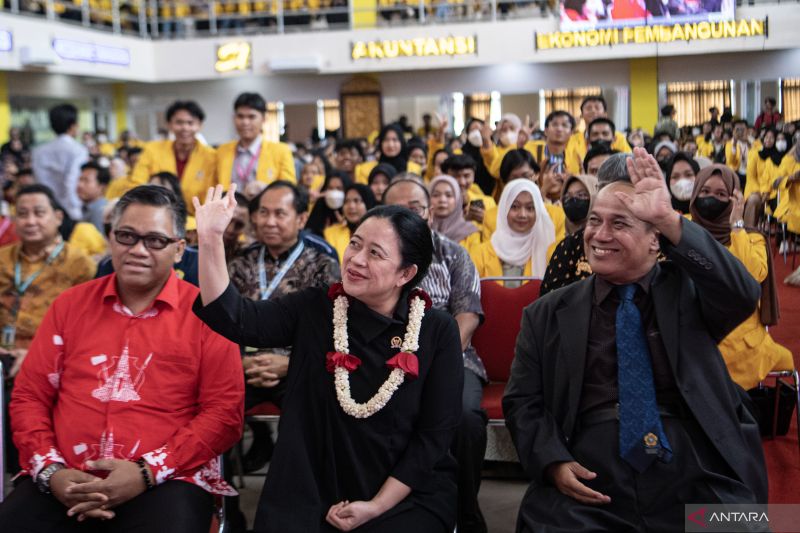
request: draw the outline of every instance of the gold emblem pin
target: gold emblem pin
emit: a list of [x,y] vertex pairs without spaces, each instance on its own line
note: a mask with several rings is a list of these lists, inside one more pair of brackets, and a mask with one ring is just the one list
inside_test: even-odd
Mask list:
[[644,443],[647,448],[652,448],[657,446],[658,444],[658,438],[653,432],[646,434],[644,437]]
[[393,349],[397,349],[401,348],[402,344],[402,340],[400,336],[396,336],[391,339],[391,348]]

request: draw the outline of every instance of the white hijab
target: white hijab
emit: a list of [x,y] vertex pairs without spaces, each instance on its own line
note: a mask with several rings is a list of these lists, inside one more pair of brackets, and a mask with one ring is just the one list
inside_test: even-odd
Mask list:
[[[534,182],[524,179],[518,179],[510,182],[505,186],[499,201],[497,213],[497,228],[491,238],[491,242],[499,258],[508,265],[523,266],[530,260],[532,277],[543,279],[547,265],[547,251],[549,247],[555,240],[555,227],[544,204],[539,188]],[[536,216],[536,221],[531,231],[525,234],[519,233],[510,229],[507,219],[512,203],[523,192],[529,192],[533,199]]]

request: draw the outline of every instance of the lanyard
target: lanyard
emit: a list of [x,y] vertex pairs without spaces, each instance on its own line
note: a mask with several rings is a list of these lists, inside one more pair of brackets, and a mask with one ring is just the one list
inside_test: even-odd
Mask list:
[[50,254],[42,267],[23,281],[21,279],[21,264],[18,258],[15,264],[14,279],[15,288],[18,295],[20,298],[26,292],[29,287],[47,266],[51,264],[64,248],[64,243],[62,240],[54,249]]
[[258,262],[259,272],[259,285],[261,300],[265,300],[269,298],[274,291],[304,250],[304,244],[301,239],[294,251],[287,259],[284,264],[272,280],[267,287],[267,278],[265,266],[265,254],[266,246],[262,246],[259,256]]
[[255,153],[256,154],[251,154],[251,158],[246,168],[243,173],[241,166],[237,164],[235,165],[237,173],[240,183],[242,186],[246,185],[251,174],[260,157],[262,146],[260,143]]

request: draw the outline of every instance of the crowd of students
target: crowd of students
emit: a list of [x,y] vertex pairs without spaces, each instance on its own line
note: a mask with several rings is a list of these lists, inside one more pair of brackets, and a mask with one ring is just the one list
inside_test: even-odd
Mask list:
[[[392,257],[391,246],[376,244],[358,229],[370,212],[391,222],[405,258],[410,223],[393,211],[375,211],[376,206],[402,206],[428,223],[432,230],[432,258],[425,277],[403,277],[391,291],[413,280],[428,293],[429,304],[456,319],[465,369],[459,418],[444,397],[440,415],[452,428],[452,442],[434,436],[436,453],[450,451],[457,461],[457,502],[433,511],[434,521],[457,522],[459,532],[487,531],[477,500],[486,441],[486,414],[479,408],[487,372],[469,340],[482,319],[479,278],[509,276],[506,287],[517,287],[531,278],[541,279],[542,296],[593,275],[593,264],[620,251],[602,246],[605,223],[594,209],[600,191],[613,182],[661,181],[670,209],[698,227],[743,264],[750,284],[762,285],[761,302],[716,340],[732,380],[746,390],[756,387],[772,369],[793,369],[792,354],[769,337],[775,303],[770,238],[761,232],[768,217],[787,226],[779,245],[794,254],[794,235],[800,231],[800,144],[795,123],[784,123],[768,103],[755,128],[725,114],[695,128],[676,126],[672,106],[665,107],[652,135],[637,129],[623,134],[609,118],[603,96],[586,97],[577,118],[562,110],[550,112],[541,131],[508,113],[495,125],[473,117],[456,136],[443,116],[434,124],[429,115],[417,132],[404,119],[385,126],[370,139],[327,138],[312,145],[267,142],[262,136],[267,104],[258,93],[241,93],[232,106],[237,139],[214,148],[199,140],[205,114],[197,102],[176,100],[166,111],[168,137],[144,143],[127,131],[113,144],[101,133],[78,137],[77,110],[67,103],[51,109],[50,120],[57,139],[29,150],[20,130],[2,147],[4,210],[0,225],[0,324],[3,328],[2,358],[13,381],[33,352],[36,370],[47,368],[37,331],[43,323],[54,340],[61,326],[46,315],[59,295],[72,287],[117,271],[132,292],[150,265],[149,254],[161,253],[160,262],[182,279],[203,289],[209,268],[226,279],[246,300],[275,302],[313,288],[324,290],[350,275],[348,292],[370,276],[370,267],[346,267],[358,248],[369,247],[377,261]],[[197,316],[241,347],[245,409],[267,400],[295,411],[315,398],[299,399],[290,369],[295,344],[308,342],[288,323],[258,335],[231,328],[224,317],[239,317],[252,327],[255,322],[241,313],[307,313],[300,305],[319,305],[296,296],[288,307],[252,308],[234,298],[221,280],[215,279],[212,301],[226,290],[223,303]],[[200,461],[184,457],[158,480],[191,478],[209,492],[228,495],[231,489],[214,475],[212,455]],[[43,441],[14,437],[21,459],[11,458],[35,478],[56,459],[42,457]],[[258,469],[272,456],[273,441],[266,427],[255,425],[254,444],[244,458],[246,469]],[[420,463],[451,469],[422,446],[401,476],[414,491],[425,491]],[[131,219],[139,204],[175,213],[175,229],[145,231],[146,220]],[[131,376],[126,354],[111,377],[126,373],[116,385],[137,396],[143,380]],[[674,250],[654,236],[646,254],[668,262]],[[207,240],[219,233],[222,266],[198,256],[217,253]],[[15,436],[36,432],[19,413],[13,422]],[[110,449],[108,458],[123,459],[107,442],[110,426],[100,425],[95,432]],[[343,530],[346,512],[331,509],[327,522]],[[65,461],[73,467],[82,464],[84,447],[77,445]],[[289,505],[273,485],[263,498]],[[123,314],[146,319],[148,311],[125,306]],[[149,485],[163,464],[149,455],[144,459],[153,469]],[[30,375],[24,379],[27,402],[52,400],[32,397]],[[265,531],[276,527],[260,508],[258,521]],[[650,153],[654,167],[646,172],[634,170]],[[626,231],[629,220],[611,222],[614,231]],[[294,475],[284,467],[275,470],[274,479]],[[75,513],[102,518],[104,510],[80,511]],[[136,368],[143,377],[148,362],[139,357]],[[294,437],[301,447],[310,446],[301,432]],[[398,523],[430,519],[413,514]],[[316,471],[305,481],[323,484]],[[362,339],[365,351],[374,349],[371,339]],[[389,231],[376,221],[369,231]],[[158,455],[153,438],[146,452]],[[226,373],[231,394],[236,378]],[[223,199],[219,191],[237,190]],[[676,230],[672,220],[664,231]],[[233,400],[224,409],[238,408]]]

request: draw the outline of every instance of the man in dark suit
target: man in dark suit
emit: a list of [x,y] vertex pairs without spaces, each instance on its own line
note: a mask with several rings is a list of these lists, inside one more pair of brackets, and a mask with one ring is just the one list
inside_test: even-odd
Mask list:
[[[716,344],[753,312],[759,297],[759,286],[740,263],[703,229],[680,216],[671,207],[668,190],[655,160],[638,147],[627,165],[633,183],[613,183],[603,188],[592,204],[584,236],[586,255],[595,275],[539,299],[525,310],[509,381],[502,406],[522,464],[532,481],[520,509],[517,531],[683,531],[686,503],[767,503],[767,479],[757,424],[742,402],[742,392],[731,380]],[[659,249],[668,261],[656,262]]]

